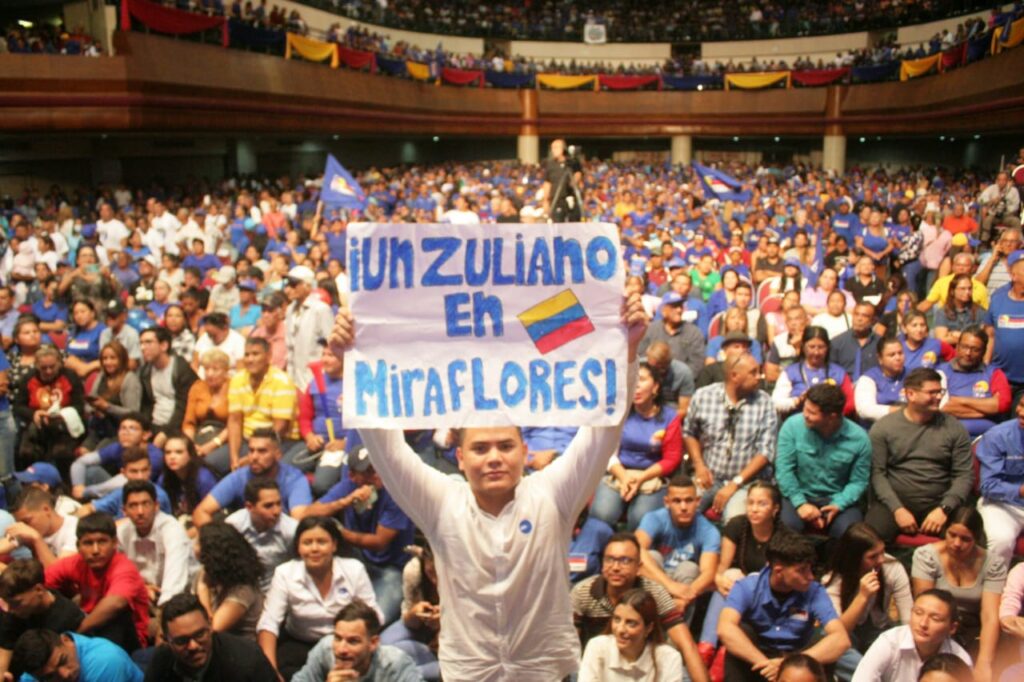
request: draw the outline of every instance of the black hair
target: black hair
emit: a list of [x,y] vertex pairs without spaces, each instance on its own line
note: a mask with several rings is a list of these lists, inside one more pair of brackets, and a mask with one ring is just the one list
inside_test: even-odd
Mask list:
[[55,504],[55,497],[53,493],[36,486],[31,486],[25,485],[14,500],[9,509],[12,514],[17,512],[24,508],[34,510],[39,508],[44,504],[53,508]]
[[170,598],[162,607],[160,618],[162,632],[166,633],[170,622],[188,613],[197,612],[201,613],[206,621],[210,622],[210,617],[206,609],[195,595],[187,592],[182,592]]
[[248,337],[245,342],[245,346],[253,346],[261,348],[265,353],[270,353],[270,347],[269,343],[265,338],[257,337]]
[[695,484],[692,478],[686,473],[678,470],[668,481],[668,487],[676,487],[680,488],[695,487]]
[[205,579],[210,586],[220,589],[222,593],[236,586],[251,586],[259,592],[259,582],[263,572],[263,567],[254,548],[237,529],[223,521],[215,521],[201,527],[198,534],[200,546],[199,560],[204,570]]
[[139,336],[149,333],[154,334],[158,343],[162,345],[166,344],[169,350],[173,337],[170,331],[163,327],[151,327],[142,331]]
[[930,382],[941,383],[941,375],[935,369],[923,367],[919,367],[910,371],[904,379],[904,389],[920,390],[924,384]]
[[806,537],[792,533],[775,533],[767,544],[766,553],[769,564],[780,564],[784,566],[791,566],[806,563],[813,565],[816,559],[815,549],[811,541]]
[[22,671],[34,676],[46,666],[52,656],[54,650],[62,645],[61,635],[53,631],[39,628],[27,630],[20,635],[15,643],[12,655],[12,670],[16,678]]
[[370,637],[374,637],[380,634],[381,628],[381,622],[376,610],[371,607],[359,598],[355,598],[341,609],[334,619],[334,623],[343,622],[348,622],[360,620],[364,623],[367,633]]
[[620,531],[614,533],[607,541],[602,549],[602,555],[607,546],[613,543],[627,543],[632,545],[637,549],[638,555],[642,550],[638,540],[633,532],[625,531]]
[[78,520],[76,532],[76,538],[79,542],[85,535],[93,533],[101,533],[107,535],[115,540],[117,536],[115,521],[111,515],[101,512],[94,512]]
[[916,596],[914,602],[925,597],[932,597],[941,601],[946,605],[950,615],[951,623],[959,623],[959,613],[956,601],[951,592],[947,590],[939,588],[932,588],[921,593]]
[[[838,541],[832,555],[831,573],[827,585],[841,581],[840,592],[840,610],[845,612],[859,591],[861,576],[860,566],[864,555],[883,541],[876,531],[865,522],[857,522],[848,527]],[[880,579],[881,589],[876,599],[876,604],[887,604],[884,593],[884,582]]]
[[137,411],[132,411],[121,416],[118,423],[122,423],[127,420],[134,421],[140,425],[143,431],[150,431],[150,422],[143,414]]
[[306,516],[298,525],[295,531],[292,550],[294,556],[299,556],[298,549],[302,535],[311,530],[316,529],[324,530],[332,539],[335,543],[336,547],[335,551],[336,553],[343,547],[343,539],[337,523],[332,517],[321,516]]
[[841,388],[837,385],[826,383],[822,383],[811,386],[807,391],[806,396],[806,400],[819,408],[824,414],[842,415],[846,405],[846,398]]
[[975,544],[980,547],[986,547],[988,543],[983,518],[975,506],[971,505],[964,505],[957,508],[951,512],[942,530],[943,537],[952,525],[957,524],[965,526],[974,538]]
[[[747,495],[755,489],[765,490],[770,496],[775,507],[781,512],[782,496],[780,489],[776,485],[762,479],[755,479],[748,488]],[[734,561],[738,567],[742,568],[746,573],[747,567],[743,567],[740,563],[746,555],[746,545],[752,534],[752,524],[747,520],[742,525],[741,533]],[[777,513],[773,518],[772,536],[774,536],[779,527],[779,514]],[[759,570],[763,567],[757,567],[753,570]]]
[[973,682],[974,678],[971,667],[956,655],[951,653],[937,653],[926,660],[920,670],[918,680],[923,679],[926,674],[930,672],[944,672],[958,682]]
[[140,446],[124,448],[122,452],[122,466],[126,467],[130,464],[143,460],[150,461],[147,447],[145,444]]
[[986,330],[981,325],[973,324],[961,330],[960,339],[967,335],[973,336],[979,339],[982,343],[983,348],[987,348],[989,340],[989,336]]
[[811,673],[816,682],[826,682],[827,679],[825,670],[821,663],[811,656],[800,652],[786,654],[779,667],[776,679],[781,679],[782,672],[789,668],[806,670]]
[[0,598],[9,601],[14,597],[27,591],[38,585],[45,585],[44,569],[41,563],[33,557],[25,559],[17,559],[10,563],[0,575]]
[[879,357],[883,355],[886,348],[890,345],[897,344],[902,346],[902,342],[899,337],[893,334],[886,334],[879,338],[878,342],[876,344],[876,353]]
[[167,443],[172,440],[181,441],[184,445],[189,456],[189,461],[185,469],[185,475],[181,477],[167,469],[165,462],[162,480],[163,487],[169,498],[176,514],[181,513],[191,513],[201,501],[198,485],[198,478],[201,469],[205,467],[205,462],[199,457],[194,441],[179,431],[168,432],[164,444],[164,452],[166,457]]
[[658,407],[658,411],[660,414],[661,404],[662,404],[661,395],[662,375],[652,366],[647,362],[646,361],[638,363],[638,371],[643,370],[647,372],[658,386],[659,390],[655,391],[651,401]]
[[145,493],[149,495],[153,502],[157,502],[157,496],[156,489],[153,483],[147,480],[128,480],[122,488],[121,492],[122,504],[126,504],[130,495],[138,493]]
[[828,362],[828,358],[830,351],[830,340],[828,331],[821,326],[810,325],[805,328],[801,341],[801,349],[799,355],[802,362],[805,356],[804,349],[808,341],[816,339],[823,341],[826,346],[826,358],[825,362],[827,368]]
[[274,490],[280,492],[280,488],[276,480],[258,477],[254,477],[247,482],[244,488],[243,498],[246,503],[253,504],[258,503],[261,491],[266,490]]
[[202,325],[209,325],[221,329],[228,329],[230,326],[229,318],[226,314],[218,312],[210,312],[202,320]]

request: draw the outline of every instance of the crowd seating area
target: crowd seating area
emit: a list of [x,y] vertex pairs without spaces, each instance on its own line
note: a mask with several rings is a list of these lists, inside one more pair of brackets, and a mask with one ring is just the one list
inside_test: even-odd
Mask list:
[[18,24],[13,24],[3,29],[3,38],[0,42],[0,53],[23,54],[49,54],[98,56],[102,54],[98,41],[83,30],[79,29],[72,32],[65,31],[63,27],[57,27],[49,25],[42,25],[26,28]]
[[[323,532],[349,559],[334,560],[387,628],[383,641],[427,679],[437,679],[437,642],[424,643],[409,590],[432,578],[402,550],[415,541],[416,529],[360,454],[358,431],[345,430],[340,397],[341,363],[318,339],[328,339],[334,316],[351,289],[344,262],[349,221],[466,223],[544,222],[552,198],[544,195],[545,170],[506,162],[370,168],[356,175],[367,201],[361,210],[325,209],[319,202],[322,178],[228,178],[185,185],[27,190],[0,206],[0,338],[6,349],[7,383],[0,418],[0,487],[15,518],[0,510],[0,559],[16,573],[0,573],[0,596],[12,598],[5,576],[24,572],[33,564],[45,565],[46,584],[72,597],[82,586],[70,577],[56,577],[79,558],[74,538],[60,535],[61,522],[104,534],[103,514],[125,515],[117,530],[121,548],[153,589],[126,616],[130,635],[96,626],[86,628],[133,653],[134,666],[161,666],[147,646],[157,631],[149,616],[173,594],[189,589],[218,614],[225,570],[246,600],[224,608],[222,628],[255,642],[286,680],[321,665],[313,648],[351,597],[314,608],[302,603],[304,571],[315,571],[315,553],[290,551],[292,534]],[[587,639],[592,577],[601,567],[602,548],[617,527],[650,534],[669,480],[682,467],[699,480],[715,462],[682,457],[682,434],[711,446],[711,422],[701,422],[714,386],[731,385],[742,357],[756,364],[765,418],[741,428],[763,429],[779,466],[750,476],[779,481],[783,524],[820,540],[818,574],[829,569],[827,555],[850,550],[850,532],[880,534],[906,562],[940,541],[940,529],[879,522],[874,500],[864,522],[841,531],[858,519],[868,499],[867,467],[832,474],[857,478],[841,527],[828,539],[804,526],[787,501],[800,486],[844,484],[813,482],[780,464],[792,453],[780,429],[803,424],[804,391],[820,383],[866,444],[866,428],[899,410],[934,409],[984,445],[1016,423],[1010,405],[1024,393],[1019,332],[1002,317],[1018,284],[1020,198],[1011,178],[956,168],[856,169],[831,177],[811,168],[629,164],[592,159],[579,165],[584,218],[617,225],[631,290],[652,317],[640,354],[645,360],[617,458],[571,546],[573,580],[580,583],[572,597],[582,634]],[[697,616],[682,617],[691,597],[677,597],[667,625],[691,628],[697,648],[672,638],[694,679],[731,680],[727,647],[719,647],[713,580],[704,587]],[[693,560],[718,562],[716,523],[745,518],[742,499],[696,488],[705,515]],[[457,476],[452,435],[445,430],[406,434],[419,462]],[[529,471],[541,472],[564,452],[575,429],[527,429]],[[619,495],[634,470],[656,463],[659,483],[631,501]],[[962,640],[992,675],[997,636]],[[175,549],[187,533],[199,536],[201,568]],[[978,485],[958,495],[950,519],[972,514]],[[263,537],[254,546],[267,573],[242,568],[247,555],[244,538]],[[921,372],[951,399],[919,402]],[[643,584],[657,595],[685,580],[676,571]],[[162,518],[158,567],[146,548],[153,542],[146,524]],[[1012,556],[1016,549],[991,527],[989,552]],[[851,650],[836,670],[849,679],[866,647]],[[266,517],[256,515],[265,491],[279,505],[267,531]],[[320,515],[337,517],[344,540],[322,529]],[[994,568],[985,586],[1006,581],[1006,567]],[[15,668],[28,659],[20,639],[14,649]],[[149,496],[148,512],[131,502],[135,493]],[[272,473],[265,490],[243,486]],[[695,484],[689,478],[672,478],[668,490]],[[156,372],[165,371],[173,390],[160,388]],[[983,468],[980,490],[997,474]],[[909,595],[887,591],[905,609]],[[282,533],[279,545],[260,533]]]
[[956,31],[938,34],[925,44],[900,46],[887,39],[870,49],[841,53],[828,62],[801,58],[790,64],[769,59],[747,63],[708,63],[699,59],[674,59],[655,67],[617,66],[573,61],[567,64],[537,62],[495,51],[484,55],[453,54],[439,45],[427,49],[353,27],[343,32],[338,24],[325,27],[310,27],[295,13],[286,21],[281,12],[275,22],[245,6],[231,5],[223,16],[196,6],[193,12],[168,8],[148,0],[122,0],[121,26],[175,34],[215,34],[222,45],[327,63],[334,68],[342,67],[439,84],[474,87],[612,90],[676,89],[681,90],[781,87],[818,87],[836,83],[860,83],[913,78],[958,68],[1024,42],[1024,5],[1006,13],[993,13],[988,25],[977,20],[964,22]]

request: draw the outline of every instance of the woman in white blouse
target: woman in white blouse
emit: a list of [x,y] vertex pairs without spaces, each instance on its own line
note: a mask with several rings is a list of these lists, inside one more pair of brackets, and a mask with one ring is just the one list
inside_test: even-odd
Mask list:
[[660,623],[656,601],[649,593],[637,587],[624,593],[614,610],[606,633],[590,639],[583,656],[578,682],[679,682],[690,678],[685,677],[680,653],[672,647],[664,643],[665,637]]
[[335,556],[343,541],[336,522],[328,517],[311,516],[302,520],[297,527],[294,540],[294,552],[299,557],[277,567],[257,627],[259,646],[284,679],[288,679],[304,665],[310,649],[324,636],[333,632],[334,619],[339,610],[357,597],[376,610],[383,621],[368,574],[359,561]]

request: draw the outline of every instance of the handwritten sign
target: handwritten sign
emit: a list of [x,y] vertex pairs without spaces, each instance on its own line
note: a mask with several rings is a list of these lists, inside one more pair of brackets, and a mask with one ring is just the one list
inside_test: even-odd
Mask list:
[[413,429],[497,425],[611,425],[619,422],[626,407],[626,332],[620,321],[624,274],[617,229],[611,224],[447,225],[357,223],[348,225],[348,273],[351,280],[351,306],[355,322],[355,347],[345,355],[344,410],[346,426]]

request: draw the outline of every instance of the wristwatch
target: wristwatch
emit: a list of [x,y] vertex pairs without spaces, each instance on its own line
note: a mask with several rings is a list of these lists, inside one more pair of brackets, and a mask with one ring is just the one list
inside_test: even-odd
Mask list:
[[738,487],[742,487],[745,481],[742,475],[735,475],[730,481]]
[[949,505],[940,505],[940,508],[947,517],[955,510]]

